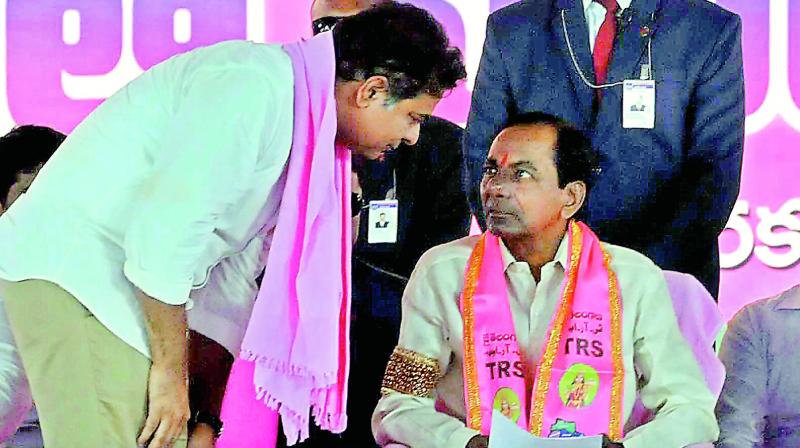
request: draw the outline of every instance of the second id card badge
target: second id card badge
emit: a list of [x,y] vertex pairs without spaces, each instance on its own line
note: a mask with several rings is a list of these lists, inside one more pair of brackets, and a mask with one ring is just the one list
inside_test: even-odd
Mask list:
[[385,243],[397,243],[398,222],[399,214],[398,215],[399,203],[397,200],[382,200],[378,201],[370,201],[369,205],[368,224],[368,244]]
[[625,80],[623,85],[622,118],[622,126],[626,129],[653,129],[655,125],[656,87],[654,80]]

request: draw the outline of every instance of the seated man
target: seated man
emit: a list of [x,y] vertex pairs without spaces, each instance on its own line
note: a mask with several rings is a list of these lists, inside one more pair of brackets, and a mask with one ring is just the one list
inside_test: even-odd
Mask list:
[[[714,401],[691,350],[680,333],[662,271],[644,256],[629,249],[600,243],[590,229],[575,219],[586,201],[598,159],[585,136],[556,117],[540,113],[519,116],[494,141],[484,168],[481,191],[489,232],[479,237],[464,238],[430,250],[419,262],[405,292],[400,339],[385,373],[382,398],[373,416],[373,431],[380,446],[396,443],[412,447],[462,448],[487,446],[493,408],[511,417],[519,426],[545,438],[605,434],[606,446],[677,448],[716,440],[718,429],[713,413]],[[635,429],[626,425],[638,393],[645,407],[656,411],[654,420]]]
[[730,323],[722,343],[719,355],[727,371],[727,375],[716,411],[720,427],[719,448],[794,448],[800,446],[800,383],[796,374],[800,369],[800,358],[794,355],[797,342],[800,338],[800,284],[776,297],[751,304],[739,312]]

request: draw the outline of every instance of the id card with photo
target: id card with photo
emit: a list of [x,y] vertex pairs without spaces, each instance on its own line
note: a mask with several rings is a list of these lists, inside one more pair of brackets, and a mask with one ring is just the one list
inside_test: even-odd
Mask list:
[[368,224],[368,244],[387,243],[397,243],[398,222],[399,214],[398,215],[399,204],[397,200],[383,200],[379,201],[370,201],[369,205]]
[[623,86],[623,102],[622,106],[623,128],[628,129],[653,129],[655,124],[656,88],[654,80],[625,80]]

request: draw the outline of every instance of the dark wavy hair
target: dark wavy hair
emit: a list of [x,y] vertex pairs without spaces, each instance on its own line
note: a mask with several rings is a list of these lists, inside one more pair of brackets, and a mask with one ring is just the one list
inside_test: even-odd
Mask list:
[[49,127],[30,125],[24,125],[15,128],[0,138],[0,202],[4,205],[10,189],[15,182],[19,173],[33,172],[36,168],[45,163],[50,158],[67,136]]
[[385,76],[389,81],[390,96],[395,100],[413,98],[421,94],[441,97],[456,86],[457,82],[467,76],[460,49],[450,46],[449,39],[440,23],[435,20],[430,13],[413,5],[388,2],[375,6],[355,15],[343,18],[333,29],[337,61],[337,78],[346,81],[361,81],[373,76]]

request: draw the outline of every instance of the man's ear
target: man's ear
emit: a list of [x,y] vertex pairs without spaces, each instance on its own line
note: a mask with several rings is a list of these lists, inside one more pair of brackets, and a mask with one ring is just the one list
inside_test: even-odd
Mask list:
[[355,97],[356,106],[362,108],[368,107],[375,102],[380,102],[380,104],[384,104],[387,102],[389,94],[389,80],[384,76],[372,76],[361,83],[356,91],[356,99]]
[[568,220],[575,216],[584,204],[586,197],[586,191],[587,193],[586,184],[582,181],[574,181],[566,185],[563,190],[565,199],[564,206],[561,213],[563,219]]

